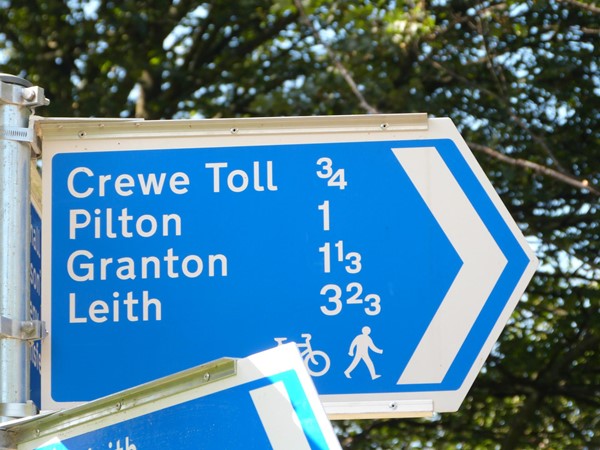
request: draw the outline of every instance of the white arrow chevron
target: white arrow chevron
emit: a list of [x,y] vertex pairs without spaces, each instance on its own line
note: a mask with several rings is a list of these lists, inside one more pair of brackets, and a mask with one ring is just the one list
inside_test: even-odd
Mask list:
[[398,381],[399,384],[441,383],[450,367],[506,265],[507,260],[440,155],[434,147],[392,149],[395,155],[459,256],[463,263],[457,275]]

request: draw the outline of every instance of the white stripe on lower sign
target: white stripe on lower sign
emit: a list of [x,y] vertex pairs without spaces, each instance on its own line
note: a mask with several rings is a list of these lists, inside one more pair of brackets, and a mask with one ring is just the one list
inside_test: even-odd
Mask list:
[[300,420],[293,407],[285,386],[283,382],[275,382],[277,383],[250,391],[251,396],[267,435],[273,449],[292,450],[310,450],[310,445],[303,430]]

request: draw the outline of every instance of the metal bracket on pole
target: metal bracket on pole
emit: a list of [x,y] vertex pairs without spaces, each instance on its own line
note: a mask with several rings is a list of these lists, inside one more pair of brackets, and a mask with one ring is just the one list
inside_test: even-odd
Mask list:
[[[34,86],[28,81],[22,78],[0,72],[0,103],[33,109],[40,106],[46,106],[50,103],[49,99],[45,98],[44,89],[38,86]],[[34,132],[33,121],[34,117],[32,113],[29,122],[29,127],[0,127],[0,140],[9,140],[30,143],[34,155],[38,156],[41,154],[39,142],[38,143]],[[14,89],[16,85],[21,89]]]
[[46,335],[45,322],[37,320],[19,321],[3,316],[0,316],[0,339],[16,339],[30,341],[42,340]]
[[[37,86],[33,86],[30,82],[19,77],[14,76],[2,73],[0,73],[0,97],[4,103],[33,108],[40,106],[46,106],[49,104],[49,100],[45,98],[43,88]],[[14,85],[21,87],[18,94],[13,88]]]
[[29,130],[31,130],[31,148],[32,152],[31,156],[34,160],[39,158],[42,152],[41,148],[42,148],[41,136],[36,131],[36,121],[42,117],[32,114],[29,118]]

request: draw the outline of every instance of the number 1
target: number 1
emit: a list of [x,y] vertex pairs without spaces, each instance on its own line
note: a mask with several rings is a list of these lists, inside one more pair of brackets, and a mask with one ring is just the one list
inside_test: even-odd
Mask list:
[[323,212],[323,229],[324,231],[328,231],[330,230],[330,226],[329,205],[329,201],[327,200],[320,205],[318,205],[318,209]]

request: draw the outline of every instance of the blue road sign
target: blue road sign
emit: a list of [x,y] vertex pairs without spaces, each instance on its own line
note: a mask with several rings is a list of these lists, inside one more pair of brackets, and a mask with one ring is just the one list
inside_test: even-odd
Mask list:
[[[44,190],[48,248],[43,252],[51,271],[45,298],[51,304],[48,360],[43,369],[48,371],[47,405],[91,400],[226,355],[249,354],[286,341],[297,341],[320,394],[326,403],[354,401],[408,401],[432,399],[432,411],[451,411],[457,409],[536,268],[534,255],[449,118],[426,120],[412,131],[400,123],[401,115],[336,120],[329,130],[327,118],[287,120],[285,129],[275,121],[235,121],[235,134],[229,121],[213,121],[192,135],[177,132],[185,126],[175,121],[165,133],[165,123],[123,123],[101,128],[96,124],[70,126],[57,135],[49,125],[44,131]],[[213,135],[220,128],[229,134]]]
[[58,418],[51,416],[41,417],[9,429],[16,438],[18,450],[63,450],[90,449],[137,450],[155,448],[168,449],[235,449],[330,450],[341,448],[330,423],[326,416],[313,384],[294,344],[272,349],[237,361],[224,359],[180,373],[62,412]]

